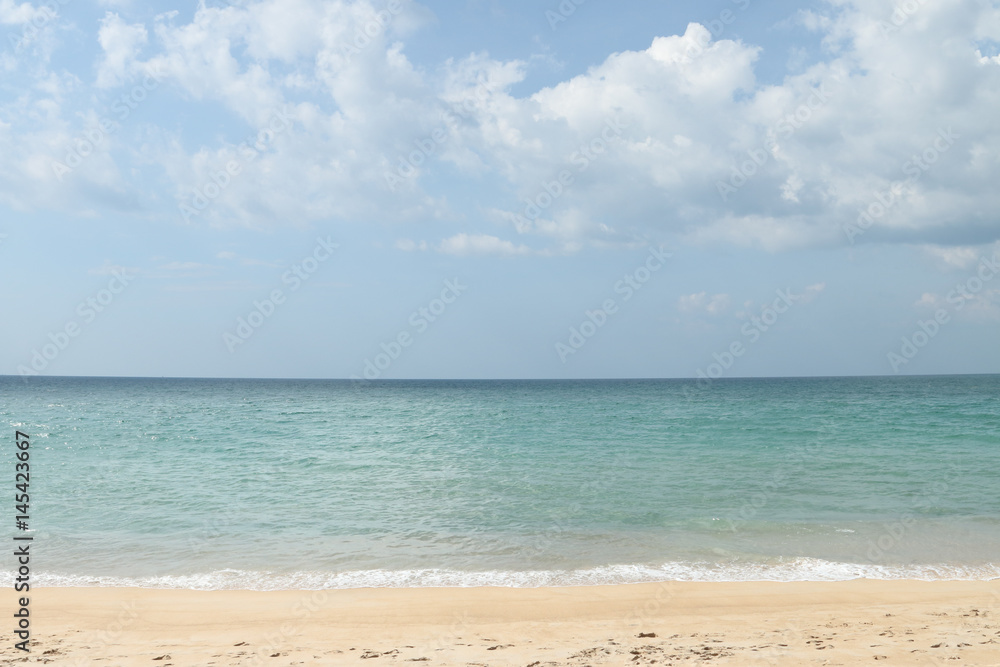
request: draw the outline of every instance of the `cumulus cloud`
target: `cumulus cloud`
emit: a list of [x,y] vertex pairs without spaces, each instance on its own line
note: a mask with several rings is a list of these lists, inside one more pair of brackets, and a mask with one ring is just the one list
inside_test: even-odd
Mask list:
[[[889,0],[838,0],[798,15],[794,29],[815,31],[824,38],[823,59],[774,83],[762,84],[754,73],[760,47],[731,39],[713,40],[707,28],[692,22],[681,35],[658,36],[646,48],[612,54],[586,72],[525,95],[511,92],[524,80],[532,60],[498,60],[483,52],[445,61],[435,68],[416,67],[407,56],[406,41],[429,20],[426,8],[409,1],[393,13],[370,1],[266,0],[237,6],[199,6],[189,21],[170,11],[142,25],[109,12],[99,25],[96,88],[113,93],[139,71],[155,68],[176,104],[211,105],[241,130],[213,136],[182,136],[168,119],[133,128],[142,148],[99,151],[64,184],[51,177],[51,161],[107,111],[92,104],[87,86],[62,72],[42,70],[21,96],[0,100],[0,200],[16,208],[60,207],[80,212],[109,205],[172,217],[198,196],[212,201],[187,220],[195,224],[270,227],[331,219],[469,222],[451,194],[468,183],[490,184],[484,229],[472,229],[443,240],[434,249],[454,254],[567,253],[589,246],[625,246],[672,234],[699,244],[736,244],[776,251],[802,246],[846,243],[845,228],[870,215],[855,242],[924,243],[944,248],[984,244],[1000,237],[993,211],[998,210],[1000,65],[981,45],[1000,40],[1000,8],[988,3],[941,0],[902,14]],[[291,123],[248,157],[242,137],[264,134],[276,114],[288,114]],[[0,0],[0,21],[23,21],[33,6]],[[206,197],[210,182],[235,159],[240,168],[215,197]],[[167,190],[149,194],[141,170],[156,169]],[[496,224],[523,242],[496,237]]]

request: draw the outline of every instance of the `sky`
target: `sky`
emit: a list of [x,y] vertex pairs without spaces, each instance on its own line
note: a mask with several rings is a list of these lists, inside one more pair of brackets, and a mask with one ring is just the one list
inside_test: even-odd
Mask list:
[[0,374],[324,378],[699,378],[1000,372],[1000,4],[994,0],[638,1],[219,0],[179,4],[122,0],[0,0],[0,313]]

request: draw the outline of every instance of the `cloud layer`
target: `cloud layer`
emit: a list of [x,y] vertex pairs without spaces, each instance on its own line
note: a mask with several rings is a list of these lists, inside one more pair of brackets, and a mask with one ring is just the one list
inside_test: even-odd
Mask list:
[[[803,246],[879,242],[969,246],[999,239],[997,179],[1000,175],[1000,55],[1000,9],[994,3],[957,0],[895,4],[881,0],[835,0],[821,12],[801,12],[790,29],[817,31],[825,44],[822,55],[774,84],[759,83],[754,69],[761,49],[691,23],[682,35],[658,36],[645,50],[616,52],[586,72],[524,96],[511,92],[527,77],[529,59],[503,62],[481,52],[418,68],[405,49],[432,17],[416,2],[264,1],[238,6],[200,7],[186,23],[174,11],[144,22],[110,11],[91,30],[95,56],[79,70],[54,64],[62,16],[47,21],[3,56],[2,67],[25,84],[6,88],[0,103],[0,201],[16,210],[53,209],[84,215],[110,208],[197,224],[267,228],[327,220],[369,223],[434,223],[426,231],[400,230],[398,248],[464,255],[552,254],[680,236],[694,243],[748,245],[774,251]],[[2,2],[0,21],[14,27],[28,24],[44,10],[27,3]],[[212,120],[193,132],[203,115]]]

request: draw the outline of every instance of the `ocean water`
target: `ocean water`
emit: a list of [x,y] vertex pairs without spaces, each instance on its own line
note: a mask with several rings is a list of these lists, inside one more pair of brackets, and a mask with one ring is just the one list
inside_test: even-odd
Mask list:
[[[1000,577],[1000,376],[759,379],[628,381],[387,381],[361,385],[345,381],[325,381],[0,377],[0,420],[6,428],[1,459],[13,487],[15,428],[31,435],[31,519],[34,581],[41,585],[139,586],[205,589],[306,589],[378,586],[526,586],[680,580],[835,580],[856,578],[989,579]],[[7,503],[8,534],[15,534],[13,502]],[[0,559],[3,576],[11,576],[11,559]]]

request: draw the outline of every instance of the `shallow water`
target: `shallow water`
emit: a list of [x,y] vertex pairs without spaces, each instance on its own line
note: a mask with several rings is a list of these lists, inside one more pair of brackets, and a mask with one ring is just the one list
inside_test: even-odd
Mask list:
[[223,380],[0,377],[0,418],[9,428],[2,461],[13,477],[14,428],[31,434],[31,519],[35,582],[52,585],[134,585],[197,588],[306,588],[370,586],[587,584],[665,580],[819,580],[856,578],[997,578],[1000,571],[1000,376],[716,380],[701,386],[692,381],[389,381],[360,385],[345,381]]

